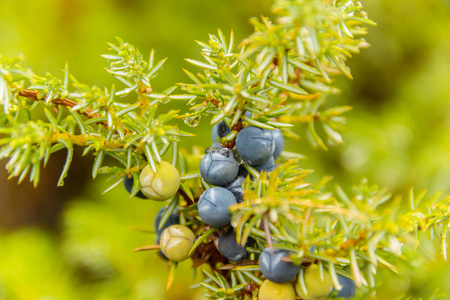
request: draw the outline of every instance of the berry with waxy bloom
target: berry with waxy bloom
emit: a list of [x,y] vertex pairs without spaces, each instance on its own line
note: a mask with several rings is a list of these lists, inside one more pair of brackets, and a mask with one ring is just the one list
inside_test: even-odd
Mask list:
[[284,138],[281,132],[281,130],[277,129],[271,131],[275,144],[275,149],[273,155],[274,159],[277,159],[280,155],[284,148]]
[[200,166],[200,173],[204,180],[210,184],[217,186],[223,186],[228,184],[233,181],[236,177],[239,170],[239,165],[235,159],[233,154],[228,148],[224,147],[219,147],[212,150],[207,150],[206,155],[202,159]]
[[278,249],[273,249],[273,255],[271,249],[265,248],[260,256],[259,261],[260,268],[264,276],[268,279],[273,282],[280,283],[284,283],[289,282],[296,277],[300,270],[300,265],[295,265],[290,262],[284,261],[283,258],[287,257],[291,254],[287,251]]
[[229,224],[231,220],[231,215],[229,211],[229,206],[233,205],[237,203],[235,197],[231,192],[224,188],[220,187],[214,187],[206,190],[200,197],[197,207],[200,218],[207,224],[214,227],[220,227],[225,226]]
[[236,149],[243,161],[249,164],[253,165],[257,165],[261,164],[265,162],[271,158],[274,152],[275,148],[275,144],[272,133],[268,130],[253,126],[249,126],[242,129],[238,134],[236,138]]
[[244,247],[237,243],[236,234],[231,227],[227,232],[219,237],[218,245],[218,249],[220,253],[224,256],[230,261],[234,262],[238,262],[242,261],[246,259],[248,255],[246,248],[252,246],[254,241],[248,238]]
[[241,176],[237,176],[232,182],[225,186],[223,187],[226,189],[230,191],[235,196],[236,200],[238,203],[242,203],[244,198],[244,194],[242,185],[245,179],[245,178]]

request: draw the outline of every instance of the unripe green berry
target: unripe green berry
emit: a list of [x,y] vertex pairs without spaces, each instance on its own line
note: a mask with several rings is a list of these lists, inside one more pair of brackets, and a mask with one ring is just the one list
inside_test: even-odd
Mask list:
[[148,198],[157,201],[164,201],[170,198],[175,195],[179,188],[180,184],[179,174],[176,168],[171,164],[162,160],[161,163],[157,165],[157,171],[155,174],[152,169],[149,165],[144,167],[140,174],[140,184],[142,193]]
[[265,280],[261,286],[259,290],[259,300],[295,300],[296,298],[295,289],[291,283],[275,283],[268,280]]
[[319,265],[314,264],[304,270],[304,280],[307,292],[307,294],[304,293],[301,287],[300,276],[295,286],[295,290],[300,297],[305,300],[319,300],[326,299],[329,294],[332,290],[333,286],[331,276],[327,270],[323,269],[323,281],[321,278]]
[[163,253],[169,260],[177,262],[186,260],[189,256],[189,253],[194,243],[195,236],[191,229],[185,226],[181,225],[171,225],[162,232],[160,239],[160,246]]

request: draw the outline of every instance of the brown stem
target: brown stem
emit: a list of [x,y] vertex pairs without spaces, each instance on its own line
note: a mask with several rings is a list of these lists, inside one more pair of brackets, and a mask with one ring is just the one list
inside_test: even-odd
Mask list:
[[231,270],[237,267],[242,266],[251,266],[258,265],[258,261],[256,260],[245,260],[245,261],[237,263],[228,264],[221,267],[218,269],[225,270]]
[[[45,97],[41,99],[38,98],[38,91],[26,90],[21,90],[23,91],[19,91],[19,95],[28,99],[38,101],[42,101],[46,98]],[[72,108],[78,104],[74,101],[69,99],[63,98],[65,99],[52,99],[51,102],[56,105],[61,105],[67,108]],[[101,117],[101,115],[97,113],[93,113],[92,109],[87,109],[84,111],[77,110],[77,114],[78,113],[87,117],[88,118],[94,118]],[[108,128],[108,123],[104,121],[100,121],[96,123],[106,128]],[[125,133],[129,133],[130,132],[126,129],[122,127]],[[121,124],[118,125],[121,126]]]
[[211,97],[213,96],[208,95],[205,97],[205,101],[203,103],[204,106],[208,105],[208,102],[212,103],[214,105],[218,108],[220,108],[221,101],[218,99]]
[[253,291],[254,291],[260,287],[259,285],[253,282],[250,282],[250,283],[244,286],[244,288],[239,291],[240,295],[240,296],[244,298],[246,295],[248,298],[249,299],[254,299],[250,297],[254,296],[253,295]]
[[[238,132],[243,128],[242,123],[242,119],[239,119],[230,129]],[[234,148],[235,144],[235,139],[232,140],[224,143],[223,142],[223,146],[224,146],[231,150],[232,149]],[[245,111],[242,113],[245,114]]]
[[[38,97],[38,91],[27,90],[23,90],[19,92],[19,95],[28,99],[38,101],[42,101],[46,98],[40,99]],[[68,108],[72,108],[78,104],[76,102],[69,99],[63,98],[65,99],[52,99],[51,101],[53,104],[60,105],[64,106]],[[91,109],[87,109],[83,112],[77,110],[78,113],[84,115],[88,118],[92,118],[101,117],[101,115],[96,113],[93,113]],[[108,127],[108,126],[107,122],[101,121],[103,122],[96,122],[106,128]]]
[[178,192],[188,203],[188,205],[193,204],[197,202],[198,202],[199,198],[194,198],[194,200],[191,199],[183,189],[179,188]]
[[227,259],[218,251],[216,246],[214,242],[214,237],[209,237],[206,243],[201,243],[195,250],[191,257],[193,262],[193,268],[195,268],[205,264],[209,265],[213,273],[217,272],[226,277],[228,277],[230,271],[226,270],[221,270],[217,268],[220,266],[225,265],[229,263]]

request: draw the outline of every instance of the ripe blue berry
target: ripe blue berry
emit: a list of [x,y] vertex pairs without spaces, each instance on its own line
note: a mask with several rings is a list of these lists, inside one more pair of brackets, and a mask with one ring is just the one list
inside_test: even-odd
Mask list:
[[349,299],[354,298],[356,294],[356,286],[353,280],[349,278],[341,276],[338,276],[339,281],[343,288],[340,290],[336,297],[338,298],[342,298]]
[[160,222],[164,212],[166,211],[166,207],[162,207],[155,218],[154,223],[155,233],[156,231],[158,238],[164,230],[168,227],[172,225],[176,225],[180,223],[180,217],[178,213],[177,212],[173,212],[169,217],[161,229],[158,229],[159,225]]
[[207,224],[214,227],[221,227],[229,224],[231,219],[231,215],[228,209],[230,205],[233,205],[237,203],[235,198],[233,194],[225,188],[219,187],[212,187],[214,188],[207,189],[200,197],[197,207],[200,218]]
[[290,256],[289,252],[282,250],[278,249],[274,249],[274,255],[269,248],[265,248],[260,256],[259,261],[260,268],[264,276],[268,279],[273,282],[280,283],[284,283],[289,282],[297,276],[300,270],[300,265],[295,265],[290,262],[283,261],[282,258]]
[[220,147],[208,152],[203,158],[200,164],[200,172],[205,181],[212,185],[221,186],[227,185],[229,183],[236,177],[239,169],[239,166],[234,157],[232,152],[225,147]]
[[266,172],[270,172],[274,170],[276,167],[275,160],[274,162],[274,157],[270,157],[269,160],[268,160],[262,164],[257,165],[253,166],[256,170],[260,173],[264,171]]
[[231,227],[227,232],[219,237],[218,245],[218,249],[220,253],[230,261],[234,262],[238,262],[242,261],[246,259],[248,254],[246,250],[247,247],[251,247],[253,245],[253,241],[249,237],[244,247],[237,243],[235,231]]
[[[212,142],[214,143],[219,142],[221,141],[217,139],[223,138],[231,132],[231,130],[224,120],[223,120],[217,124],[214,125],[212,129]],[[246,116],[251,117],[251,113],[250,112],[246,112],[245,115],[248,115]]]
[[239,167],[238,176],[240,176],[246,178],[248,174],[248,171],[242,166],[244,165],[240,165]]
[[[126,190],[131,194],[133,188],[134,182],[132,175],[130,178],[128,175],[126,175],[124,181],[124,185]],[[143,199],[147,199],[147,198],[139,189],[139,191],[135,196],[140,198]]]
[[[221,144],[221,138],[225,137],[227,135],[231,132],[231,130],[224,120],[223,120],[217,124],[213,125],[211,134],[212,138],[212,148],[216,148],[220,146]],[[247,117],[251,117],[251,113],[250,112],[246,112]]]
[[216,143],[220,144],[220,140],[217,138],[219,138],[218,131],[219,124],[214,124],[212,128],[211,137],[212,137],[212,141],[213,145]]
[[[263,163],[258,165],[253,165],[252,167],[254,168],[260,173],[264,171],[266,172],[270,172],[274,170],[276,167],[275,161],[273,157],[270,158],[270,159]],[[248,171],[243,167],[241,166],[239,170],[238,175],[246,177],[248,175]],[[253,179],[253,176],[250,176],[251,179]]]
[[218,123],[217,132],[219,137],[222,138],[229,134],[231,131],[231,130],[225,122],[225,121],[222,120],[222,121]]
[[225,186],[223,187],[226,189],[230,191],[235,196],[237,203],[242,203],[243,201],[244,192],[243,191],[242,185],[245,179],[245,178],[241,176],[237,176],[232,182]]
[[281,132],[281,130],[277,129],[271,131],[275,144],[275,149],[273,155],[274,159],[277,159],[280,155],[284,148],[284,138]]
[[274,153],[275,147],[275,143],[271,134],[270,130],[268,130],[252,126],[250,126],[242,129],[237,136],[236,141],[236,149],[242,159],[247,163],[254,165],[258,165],[263,163],[270,159]]

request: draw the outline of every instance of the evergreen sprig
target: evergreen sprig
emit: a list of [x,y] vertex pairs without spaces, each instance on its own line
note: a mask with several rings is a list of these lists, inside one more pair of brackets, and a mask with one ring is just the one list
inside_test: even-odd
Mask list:
[[[12,157],[6,166],[12,177],[20,176],[19,182],[23,180],[31,169],[30,180],[37,184],[39,180],[39,171],[40,161],[44,160],[44,167],[51,153],[67,148],[67,159],[58,184],[62,185],[68,171],[72,158],[74,145],[84,147],[84,154],[94,151],[95,158],[92,173],[94,179],[102,166],[105,156],[111,156],[120,162],[126,173],[137,172],[145,165],[144,161],[148,161],[153,169],[170,147],[179,140],[179,136],[191,136],[191,133],[180,131],[176,125],[169,123],[177,117],[178,112],[174,111],[164,114],[157,114],[158,104],[172,100],[170,95],[175,88],[171,88],[163,92],[169,97],[165,99],[153,96],[150,82],[166,60],[154,64],[154,51],[151,52],[150,61],[146,62],[135,47],[118,39],[119,45],[110,45],[117,55],[104,55],[111,63],[108,70],[127,87],[117,91],[114,84],[109,88],[101,88],[80,83],[74,76],[70,74],[66,65],[62,80],[50,74],[39,76],[27,71],[17,64],[20,59],[9,59],[2,57],[0,67],[1,75],[2,97],[0,102],[3,111],[0,115],[2,126],[2,134],[6,136],[1,141],[1,158]],[[137,100],[131,103],[119,99],[132,92],[136,92]],[[119,174],[119,169],[115,168],[115,175]],[[44,117],[39,114],[43,109]]]

